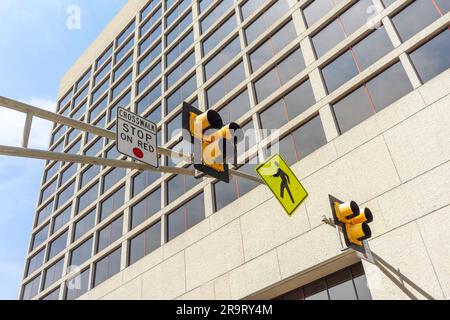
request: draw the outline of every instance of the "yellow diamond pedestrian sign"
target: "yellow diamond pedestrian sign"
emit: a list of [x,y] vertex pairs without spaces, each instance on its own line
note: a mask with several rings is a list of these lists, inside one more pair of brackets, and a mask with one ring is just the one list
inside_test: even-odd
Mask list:
[[276,154],[264,163],[260,165],[256,168],[256,171],[278,200],[285,210],[288,215],[292,216],[299,207],[306,199],[308,197],[308,193],[288,165],[280,155]]

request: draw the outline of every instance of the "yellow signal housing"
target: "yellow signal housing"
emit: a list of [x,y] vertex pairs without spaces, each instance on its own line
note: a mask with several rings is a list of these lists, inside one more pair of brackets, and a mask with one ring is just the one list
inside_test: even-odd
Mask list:
[[334,207],[336,216],[339,221],[343,223],[349,223],[350,219],[351,219],[359,215],[360,211],[359,207],[355,201],[351,201],[344,203],[340,204],[338,203],[334,203]]
[[373,216],[371,210],[367,208],[361,211],[356,201],[351,201],[343,203],[333,201],[334,215],[337,220],[336,222],[341,225],[347,245],[354,245],[359,247],[363,246],[362,240],[363,241],[371,237],[371,230],[368,224],[373,221]]

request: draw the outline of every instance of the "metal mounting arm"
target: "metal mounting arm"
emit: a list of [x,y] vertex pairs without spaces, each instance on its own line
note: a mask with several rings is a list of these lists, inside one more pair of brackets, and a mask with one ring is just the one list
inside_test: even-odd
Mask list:
[[[142,163],[120,160],[116,160],[55,152],[29,149],[28,145],[33,116],[39,118],[91,133],[115,141],[116,137],[115,132],[94,126],[90,124],[80,121],[49,111],[42,109],[14,100],[0,96],[0,106],[26,114],[26,119],[23,132],[23,137],[22,148],[6,146],[0,146],[0,155],[48,160],[53,160],[89,164],[94,164],[115,167],[119,167],[140,170],[147,170],[166,173],[174,173],[195,176],[195,171],[189,169],[177,167],[169,167],[163,166],[155,168]],[[193,156],[180,153],[166,148],[158,147],[158,153],[170,157],[182,160],[188,163],[193,163]],[[262,180],[254,176],[235,170],[229,170],[232,174],[255,182],[262,183]]]

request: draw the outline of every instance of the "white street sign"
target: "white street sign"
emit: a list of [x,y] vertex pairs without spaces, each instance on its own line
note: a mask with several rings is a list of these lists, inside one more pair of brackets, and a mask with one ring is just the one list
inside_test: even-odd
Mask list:
[[117,151],[122,154],[152,166],[158,168],[157,139],[157,125],[123,108],[118,108],[117,115]]

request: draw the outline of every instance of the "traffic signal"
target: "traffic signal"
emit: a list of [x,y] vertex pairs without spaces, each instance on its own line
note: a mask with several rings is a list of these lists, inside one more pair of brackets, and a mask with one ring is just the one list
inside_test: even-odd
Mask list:
[[369,225],[373,220],[373,216],[371,210],[367,208],[361,211],[358,205],[355,201],[343,202],[330,195],[330,203],[332,210],[335,225],[341,226],[345,241],[346,246],[356,250],[360,252],[365,253],[364,245],[363,241],[369,239],[372,234]]
[[[238,124],[234,123],[223,125],[223,121],[218,112],[211,110],[203,112],[186,103],[183,103],[182,120],[182,125],[184,132],[188,132],[193,146],[194,162],[194,168],[208,175],[225,182],[229,183],[229,167],[226,161],[227,145],[226,141],[233,141],[234,151],[240,136],[239,132],[241,128]],[[237,158],[235,150],[234,155],[235,163]]]

